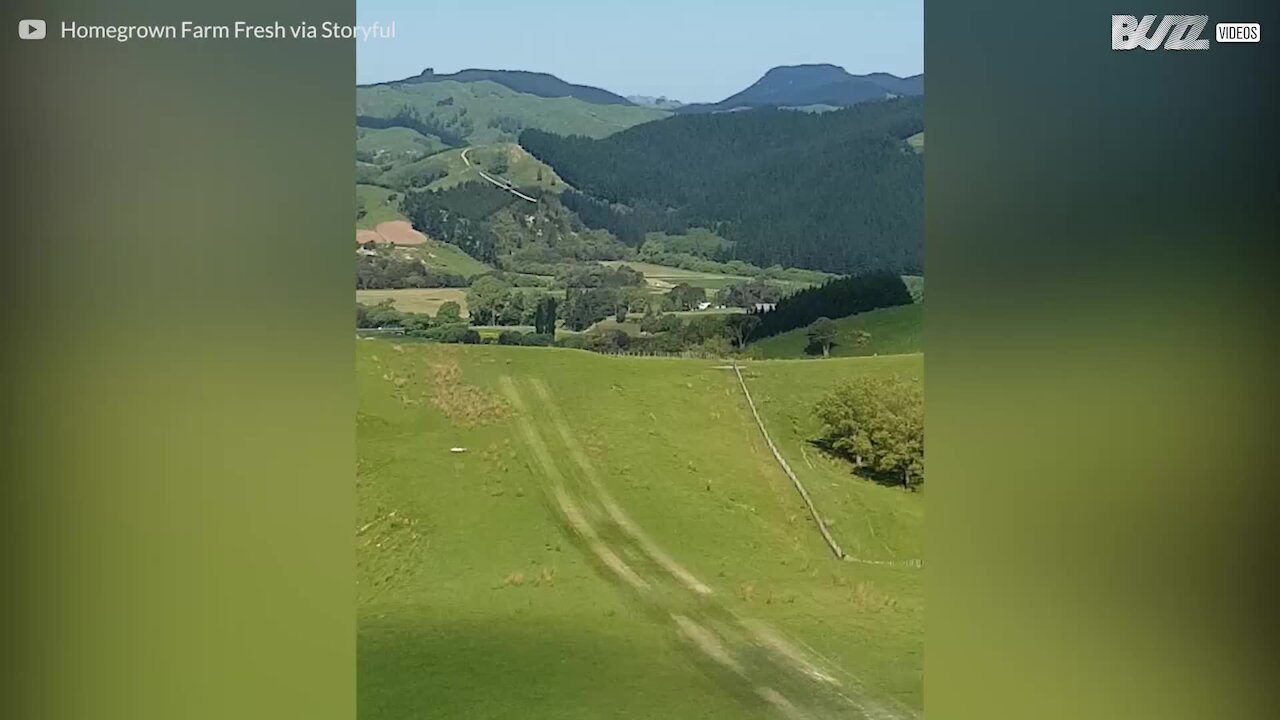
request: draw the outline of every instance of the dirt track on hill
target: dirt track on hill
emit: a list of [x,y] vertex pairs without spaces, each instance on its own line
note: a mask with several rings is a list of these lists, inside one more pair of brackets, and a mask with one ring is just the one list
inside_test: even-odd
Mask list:
[[[614,499],[560,411],[550,389],[538,378],[515,379],[504,375],[500,381],[503,394],[515,409],[517,428],[542,476],[544,503],[557,520],[561,530],[594,560],[600,576],[624,589],[681,640],[709,674],[743,703],[762,704],[784,718],[799,720],[853,719],[904,720],[919,715],[908,709],[868,699],[855,677],[760,621],[740,617],[717,600],[713,589],[699,580],[645,534]],[[532,390],[534,402],[527,402],[524,393]]]

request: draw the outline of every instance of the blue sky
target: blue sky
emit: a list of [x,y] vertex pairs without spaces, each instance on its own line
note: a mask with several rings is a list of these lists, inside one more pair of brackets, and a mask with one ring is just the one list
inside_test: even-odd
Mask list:
[[923,72],[923,0],[546,0],[523,2],[508,0],[357,0],[357,23],[396,22],[396,39],[356,42],[358,83],[379,82],[414,75],[429,66],[441,74],[471,67],[549,72],[569,82],[596,86],[625,95],[664,95],[687,102],[717,101],[746,87],[773,66],[823,62],[837,64],[856,74],[883,70],[904,76]]

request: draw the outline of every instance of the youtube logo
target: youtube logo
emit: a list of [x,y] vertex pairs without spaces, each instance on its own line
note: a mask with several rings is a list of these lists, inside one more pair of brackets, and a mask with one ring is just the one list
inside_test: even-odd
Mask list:
[[21,20],[18,25],[18,35],[20,39],[27,40],[40,40],[45,38],[46,34],[46,22],[43,20],[27,19],[29,20]]

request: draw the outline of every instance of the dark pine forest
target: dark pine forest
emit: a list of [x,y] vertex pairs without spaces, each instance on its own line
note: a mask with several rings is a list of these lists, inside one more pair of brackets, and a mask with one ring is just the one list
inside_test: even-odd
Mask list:
[[923,156],[910,150],[904,139],[924,130],[923,99],[917,97],[862,104],[846,109],[817,113],[770,109],[674,117],[641,125],[597,141],[579,136],[566,137],[529,129],[520,135],[521,146],[552,167],[583,196],[567,195],[565,201],[589,226],[608,229],[628,244],[639,244],[645,231],[677,232],[692,226],[711,227],[733,243],[717,259],[741,259],[760,266],[802,267],[846,274],[878,272],[919,273],[923,264]]

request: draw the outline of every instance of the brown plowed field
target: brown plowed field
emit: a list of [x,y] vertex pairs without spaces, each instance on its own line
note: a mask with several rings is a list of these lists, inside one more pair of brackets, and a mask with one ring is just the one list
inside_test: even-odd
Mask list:
[[375,230],[356,230],[356,242],[362,244],[372,241],[376,243],[390,243],[396,245],[410,246],[426,244],[427,238],[423,234],[413,229],[410,223],[406,221],[391,221],[378,224]]

